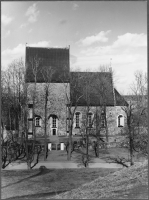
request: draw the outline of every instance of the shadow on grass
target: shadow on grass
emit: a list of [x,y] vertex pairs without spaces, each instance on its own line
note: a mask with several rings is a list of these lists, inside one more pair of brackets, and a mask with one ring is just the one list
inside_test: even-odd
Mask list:
[[37,198],[35,199],[40,198],[49,197],[54,196],[61,193],[66,192],[69,190],[65,190],[63,191],[50,192],[46,193],[32,194],[28,195],[18,196],[7,198],[5,199],[13,200],[17,200],[15,199],[19,200],[20,198],[20,200],[24,199],[33,198],[33,199]]
[[0,188],[5,188],[10,186],[13,185],[20,183],[21,183],[32,178],[46,174],[54,170],[49,169],[45,169],[43,170],[42,170],[38,173],[28,177],[20,180],[14,183],[12,183],[2,187]]

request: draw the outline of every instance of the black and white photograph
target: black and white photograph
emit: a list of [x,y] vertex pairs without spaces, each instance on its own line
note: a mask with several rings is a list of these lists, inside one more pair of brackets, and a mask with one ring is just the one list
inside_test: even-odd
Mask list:
[[32,199],[148,199],[148,99],[147,52],[147,1],[80,1],[56,1],[1,1],[1,8],[1,199],[17,200]]

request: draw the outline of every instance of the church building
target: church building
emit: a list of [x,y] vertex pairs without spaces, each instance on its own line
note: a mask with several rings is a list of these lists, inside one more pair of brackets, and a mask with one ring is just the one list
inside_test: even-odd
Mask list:
[[[46,132],[46,139],[50,150],[64,150],[65,143],[68,141],[69,131],[70,125],[72,125],[72,133],[73,141],[77,141],[81,139],[87,128],[91,134],[95,134],[99,131],[101,136],[110,144],[114,145],[119,142],[124,135],[126,121],[125,114],[122,108],[124,106],[128,106],[128,104],[125,100],[114,87],[113,83],[112,72],[72,72],[70,69],[70,48],[54,48],[32,47],[26,47],[26,80],[28,103],[28,138],[32,138],[34,132],[37,140],[44,141]],[[96,137],[90,137],[93,141]]]

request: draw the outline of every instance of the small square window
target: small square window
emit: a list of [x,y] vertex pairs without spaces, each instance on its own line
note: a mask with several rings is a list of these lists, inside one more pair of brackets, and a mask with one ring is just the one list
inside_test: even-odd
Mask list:
[[56,144],[52,144],[52,148],[50,149],[55,150],[56,150]]
[[61,144],[57,144],[57,150],[61,150],[60,145]]

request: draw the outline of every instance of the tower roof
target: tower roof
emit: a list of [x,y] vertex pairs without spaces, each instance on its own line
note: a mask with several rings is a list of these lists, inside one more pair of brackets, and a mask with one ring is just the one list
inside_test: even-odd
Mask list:
[[35,82],[35,77],[34,75],[36,70],[37,77],[37,81],[38,83],[49,82],[56,82],[54,83],[63,82],[68,82],[69,78],[69,48],[50,48],[32,47],[26,47],[26,82]]

